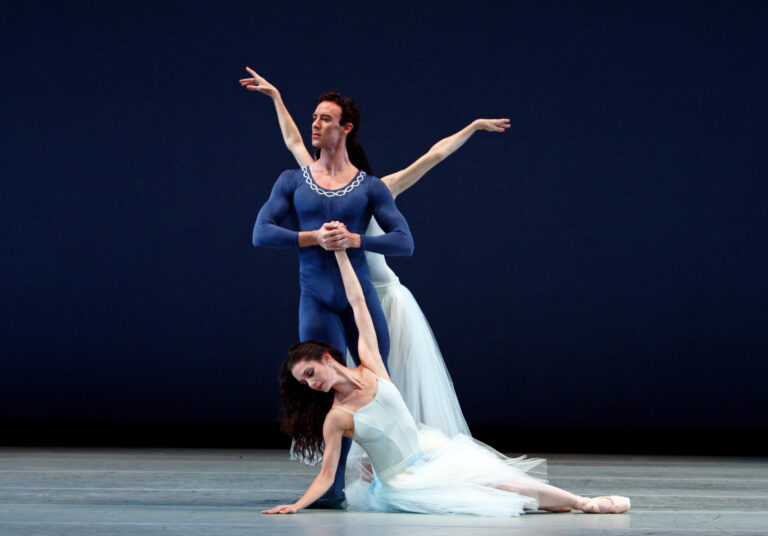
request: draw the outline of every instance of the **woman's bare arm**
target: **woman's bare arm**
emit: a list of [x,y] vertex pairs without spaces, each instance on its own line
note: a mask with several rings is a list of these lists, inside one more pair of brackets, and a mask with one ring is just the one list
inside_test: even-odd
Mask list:
[[439,141],[429,149],[429,151],[405,169],[383,177],[382,180],[387,186],[395,197],[415,184],[426,173],[458,149],[478,130],[485,130],[495,132],[504,132],[510,125],[510,119],[477,119],[458,132]]
[[291,505],[279,505],[271,509],[262,511],[263,514],[291,514],[307,507],[324,495],[333,484],[341,453],[341,439],[345,430],[345,416],[337,411],[330,411],[326,417],[323,427],[324,446],[321,470],[301,498]]
[[285,105],[277,88],[247,66],[246,70],[251,74],[251,78],[245,78],[240,80],[240,84],[247,89],[253,91],[257,91],[271,97],[274,103],[280,127],[286,147],[290,150],[300,167],[304,167],[312,164],[314,160],[307,150],[301,137],[300,132]]
[[347,298],[353,310],[356,326],[358,330],[358,353],[361,364],[373,372],[378,376],[388,380],[390,379],[380,354],[375,329],[358,279],[345,250],[335,251],[336,259],[339,266]]

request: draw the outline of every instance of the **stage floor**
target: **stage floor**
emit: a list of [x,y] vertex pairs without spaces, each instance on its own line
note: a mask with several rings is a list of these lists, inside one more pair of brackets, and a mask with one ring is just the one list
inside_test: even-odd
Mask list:
[[288,461],[287,452],[270,450],[96,449],[0,448],[0,532],[3,536],[60,535],[251,535],[255,534],[323,536],[405,534],[409,535],[524,534],[570,536],[612,534],[653,535],[768,535],[768,458],[744,458],[547,455],[551,483],[583,495],[619,494],[631,496],[633,508],[627,515],[602,515],[533,513],[513,519],[326,511],[305,511],[291,516],[264,516],[259,513],[263,508],[297,499],[312,479],[317,469]]

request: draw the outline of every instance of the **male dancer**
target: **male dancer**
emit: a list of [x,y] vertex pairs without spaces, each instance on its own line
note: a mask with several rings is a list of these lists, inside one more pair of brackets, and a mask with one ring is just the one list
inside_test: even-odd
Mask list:
[[[396,207],[388,188],[377,178],[371,176],[365,153],[355,138],[360,122],[359,110],[355,102],[334,92],[330,92],[321,96],[313,117],[312,130],[312,144],[320,158],[306,168],[284,171],[275,184],[269,199],[259,213],[253,232],[254,246],[283,247],[299,247],[300,277],[299,335],[301,341],[319,340],[339,349],[347,348],[357,363],[357,331],[352,310],[346,297],[333,252],[346,249],[363,288],[371,313],[385,364],[389,349],[388,329],[375,289],[370,282],[369,273],[363,250],[389,255],[411,255],[414,244],[407,223]],[[343,507],[345,461],[351,442],[345,440],[334,484],[325,497],[318,502],[318,507]],[[371,216],[375,216],[385,234],[378,236],[365,235]],[[289,214],[298,224],[299,231],[291,231],[278,225]]]

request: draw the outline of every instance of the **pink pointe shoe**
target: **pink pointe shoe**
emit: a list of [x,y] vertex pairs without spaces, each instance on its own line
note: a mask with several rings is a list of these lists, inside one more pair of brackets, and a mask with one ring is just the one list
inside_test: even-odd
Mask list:
[[620,514],[628,511],[631,505],[628,497],[613,495],[611,496],[601,496],[587,499],[580,505],[579,509],[585,513],[606,514]]

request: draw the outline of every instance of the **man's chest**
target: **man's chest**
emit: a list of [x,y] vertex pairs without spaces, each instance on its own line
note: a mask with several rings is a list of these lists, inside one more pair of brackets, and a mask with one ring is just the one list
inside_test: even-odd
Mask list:
[[305,225],[315,228],[323,223],[336,220],[344,223],[352,232],[362,232],[357,229],[370,214],[369,201],[364,188],[357,188],[342,195],[325,195],[314,190],[309,185],[305,184],[297,189],[294,195],[294,206],[301,226],[306,229]]

